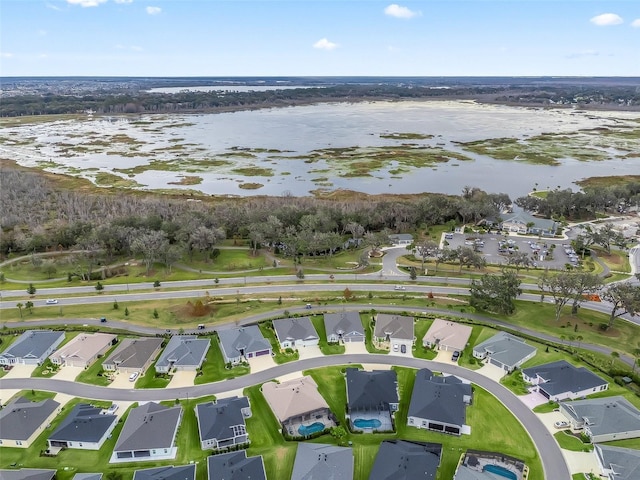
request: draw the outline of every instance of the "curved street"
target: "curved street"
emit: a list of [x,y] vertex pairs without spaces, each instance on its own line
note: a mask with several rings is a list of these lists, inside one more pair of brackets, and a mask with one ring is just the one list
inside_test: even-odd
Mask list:
[[116,401],[171,400],[182,397],[198,397],[206,395],[214,395],[263,383],[272,379],[292,373],[316,368],[353,363],[392,365],[413,368],[428,368],[434,371],[460,376],[490,392],[509,409],[520,422],[531,437],[538,451],[544,469],[544,478],[556,480],[570,480],[571,476],[559,445],[535,414],[514,394],[498,383],[474,371],[457,366],[413,358],[375,354],[342,354],[305,359],[284,364],[259,372],[210,384],[178,388],[136,390],[132,389],[117,389],[95,386],[60,380],[39,378],[19,379],[0,379],[0,389],[34,389],[57,392],[79,397]]

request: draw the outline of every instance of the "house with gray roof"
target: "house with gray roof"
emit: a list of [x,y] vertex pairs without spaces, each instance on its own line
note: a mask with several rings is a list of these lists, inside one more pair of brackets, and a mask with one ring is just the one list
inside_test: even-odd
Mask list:
[[73,478],[72,480],[102,480],[103,474],[101,473],[76,473]]
[[0,470],[0,480],[53,480],[56,474],[56,470],[39,469],[23,468],[24,469],[12,470]]
[[302,347],[318,345],[319,341],[319,337],[309,317],[299,317],[297,318],[290,318],[273,320],[273,326],[279,343],[282,349],[290,348],[297,349]]
[[5,351],[0,354],[0,365],[40,365],[45,361],[47,357],[53,353],[58,345],[64,341],[65,337],[64,332],[47,330],[27,330]]
[[9,447],[28,448],[47,427],[61,410],[61,404],[50,398],[36,402],[31,401],[25,397],[19,397],[5,406],[0,412],[0,446],[5,447]]
[[245,449],[239,451],[216,455],[207,457],[208,480],[266,480],[266,473],[262,456],[257,456],[247,457]]
[[559,226],[558,222],[553,220],[534,216],[524,211],[522,211],[504,220],[501,225],[501,230],[513,233],[536,235],[551,237],[555,236]]
[[454,475],[453,480],[499,480],[505,478],[516,480],[523,480],[526,469],[526,465],[522,460],[499,453],[474,450],[468,450],[459,462]]
[[117,416],[112,414],[103,414],[103,410],[88,404],[81,403],[74,406],[71,411],[54,432],[52,432],[48,439],[48,444],[50,448],[73,448],[89,450],[99,450],[110,435],[117,424]]
[[487,363],[497,366],[508,373],[513,371],[536,354],[537,349],[527,344],[520,338],[505,332],[499,332],[499,333],[475,346],[473,349],[473,356],[478,359],[483,360]]
[[550,400],[556,401],[579,398],[608,389],[608,382],[584,367],[577,367],[564,360],[553,362],[528,368],[522,370],[523,380],[528,383],[534,385],[533,391],[537,391]]
[[245,419],[252,415],[248,398],[244,396],[227,398],[205,403],[197,404],[195,410],[202,449],[222,449],[248,443],[249,439],[246,429]]
[[365,342],[365,335],[364,328],[361,321],[359,312],[355,311],[344,311],[337,313],[328,313],[324,314],[324,321],[327,338],[327,343],[336,343]]
[[429,369],[425,368],[417,371],[408,413],[407,425],[427,429],[454,435],[470,434],[470,427],[466,426],[466,407],[472,403],[472,389],[470,384],[453,375],[447,376],[436,376]]
[[398,408],[399,404],[397,377],[395,370],[372,371],[368,372],[354,368],[346,368],[347,408],[346,416],[353,430],[368,432],[377,431],[394,431],[392,415]]
[[409,316],[405,316],[393,314],[379,313],[376,316],[373,338],[377,346],[389,348],[392,346],[405,344],[410,353],[415,340],[414,333],[414,318]]
[[584,433],[589,437],[592,443],[608,442],[609,441],[640,437],[640,411],[622,396],[612,396],[614,397],[596,398],[559,403],[559,410],[567,419],[574,430],[580,430],[584,429]]
[[117,371],[121,373],[128,374],[139,372],[141,376],[152,363],[160,351],[164,339],[148,337],[150,338],[127,338],[121,341],[119,345],[102,364],[103,369],[107,371]]
[[196,476],[196,464],[188,464],[190,465],[174,466],[167,466],[138,470],[134,472],[133,480],[195,480]]
[[156,372],[161,373],[167,373],[175,369],[177,371],[194,371],[201,367],[210,346],[210,338],[201,339],[196,336],[173,335],[171,339],[158,359],[155,365]]
[[392,243],[397,246],[402,245],[408,245],[412,244],[414,240],[412,234],[392,234],[388,236],[390,237],[389,238]]
[[225,363],[237,364],[244,360],[260,356],[272,354],[272,348],[270,343],[262,334],[257,325],[250,325],[242,327],[222,330],[217,331],[221,349]]
[[594,453],[601,470],[601,476],[611,480],[637,480],[640,476],[640,450],[597,444],[594,447]]
[[296,454],[291,480],[352,480],[354,472],[354,460],[352,447],[339,447],[334,445],[307,443],[299,443]]
[[437,472],[441,461],[442,445],[434,443],[415,442],[402,440],[386,440],[381,443],[368,480],[409,480],[420,479],[433,480],[437,478]]
[[182,409],[180,405],[169,407],[152,402],[148,402],[132,409],[129,414],[117,440],[110,462],[112,463],[138,461],[147,461],[173,459],[177,453],[177,447],[175,440],[182,416]]

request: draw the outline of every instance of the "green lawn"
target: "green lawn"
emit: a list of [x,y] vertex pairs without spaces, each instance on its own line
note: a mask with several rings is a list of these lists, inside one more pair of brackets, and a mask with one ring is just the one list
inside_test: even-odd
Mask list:
[[589,452],[593,450],[593,445],[583,443],[581,439],[576,436],[571,434],[570,430],[564,430],[556,433],[554,435],[560,447],[566,450],[580,452]]
[[343,354],[345,351],[345,346],[340,344],[333,343],[329,344],[327,341],[327,337],[326,330],[324,322],[324,315],[314,315],[310,317],[313,325],[319,337],[319,347],[321,351],[324,355]]
[[102,364],[119,345],[120,343],[125,337],[120,336],[119,341],[108,350],[102,357],[98,358],[95,362],[77,376],[75,381],[85,383],[101,386],[107,386],[111,383],[108,376],[103,374]]
[[211,344],[202,366],[202,374],[196,376],[194,383],[197,385],[225,380],[226,379],[248,374],[250,370],[249,365],[240,365],[227,369],[223,357],[218,340],[217,335],[210,335]]
[[167,386],[172,378],[167,374],[156,374],[155,366],[156,362],[153,362],[151,366],[146,370],[145,374],[137,379],[135,383],[135,388],[139,389],[156,388],[163,388]]
[[415,344],[412,351],[414,357],[429,360],[433,360],[437,355],[437,351],[432,348],[423,347],[422,341],[427,331],[434,321],[431,319],[420,319],[415,322],[414,326]]
[[374,346],[372,338],[373,338],[374,325],[372,323],[372,317],[371,313],[367,312],[368,313],[360,313],[360,317],[364,330],[365,334],[365,338],[366,348],[369,353],[373,353],[388,354],[389,350],[379,349]]
[[296,350],[288,349],[292,351],[289,352],[282,350],[276,336],[275,330],[271,321],[259,322],[259,328],[264,337],[270,342],[274,356],[273,355],[274,360],[277,364],[281,364],[297,360],[299,359],[299,354]]

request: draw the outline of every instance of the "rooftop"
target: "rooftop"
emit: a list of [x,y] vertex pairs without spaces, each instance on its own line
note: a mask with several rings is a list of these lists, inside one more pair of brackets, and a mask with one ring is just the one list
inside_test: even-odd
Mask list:
[[74,338],[68,343],[50,356],[52,361],[62,363],[68,358],[76,359],[82,361],[87,362],[91,359],[99,352],[109,345],[117,338],[116,335],[103,333],[95,333],[91,334],[81,333]]
[[436,479],[437,471],[440,463],[442,444],[413,442],[401,440],[386,440],[381,443],[370,475],[368,480],[404,480],[427,479]]
[[244,450],[217,455],[207,457],[208,475],[208,480],[266,480],[266,476],[262,456],[257,456],[247,457],[246,450]]
[[234,437],[235,436],[233,427],[245,424],[245,418],[241,410],[249,407],[249,402],[247,397],[231,397],[233,398],[220,399],[215,402],[209,402],[196,405],[197,418],[201,441],[213,439],[221,440]]
[[138,369],[142,369],[153,356],[160,347],[163,340],[160,338],[126,338],[120,342],[120,344],[102,364],[114,364],[123,368]]
[[181,417],[182,406],[167,407],[153,402],[149,402],[131,410],[119,436],[114,451],[143,450],[161,448],[172,448],[174,440],[174,435]]
[[546,381],[539,386],[546,392],[551,395],[555,395],[567,392],[577,392],[598,387],[608,382],[584,367],[577,367],[564,360],[554,362],[523,369],[522,373],[528,377],[532,378],[538,376]]
[[364,336],[365,335],[363,326],[360,317],[359,312],[355,311],[344,311],[346,312],[334,313],[328,313],[324,314],[324,321],[327,334],[345,335],[356,332]]
[[135,471],[133,478],[133,480],[195,480],[196,468],[196,464],[189,464],[191,465],[177,466],[167,466],[145,469]]
[[292,417],[317,410],[329,407],[326,401],[318,391],[317,385],[311,376],[305,376],[304,377],[287,381],[282,383],[270,382],[263,384],[262,388],[262,392],[267,402],[280,422],[284,422]]
[[595,398],[562,403],[562,405],[575,420],[586,423],[594,436],[621,432],[636,431],[640,431],[640,411],[622,396],[612,396],[614,397]]
[[73,441],[93,443],[98,442],[109,429],[117,420],[117,416],[110,414],[102,414],[102,409],[88,404],[81,403],[74,406],[71,411],[54,432],[49,436],[49,440],[62,441]]
[[20,397],[6,405],[0,412],[0,438],[22,441],[28,440],[39,427],[60,407],[61,404],[51,399],[47,399],[37,402],[32,402],[25,397]]
[[0,480],[52,480],[56,474],[56,470],[35,469],[27,468],[15,470],[0,470]]
[[441,344],[449,346],[460,351],[464,349],[472,332],[472,327],[455,322],[439,319],[435,319],[423,338],[423,342],[428,342],[435,345]]
[[499,332],[499,333],[472,348],[474,352],[483,353],[489,353],[492,358],[508,366],[513,366],[532,353],[536,351],[536,348],[525,343],[524,340],[505,332]]
[[375,409],[380,407],[386,409],[390,403],[398,403],[397,380],[397,373],[393,370],[373,371],[369,372],[352,368],[347,368],[346,373],[347,393],[348,405],[350,409],[363,409],[361,410]]
[[298,444],[291,480],[353,480],[354,460],[352,448],[334,446],[325,444],[305,443]]
[[595,446],[596,452],[603,462],[605,468],[614,470],[616,480],[637,480],[640,476],[640,450],[596,444]]
[[414,319],[413,317],[382,313],[378,313],[376,316],[376,320],[374,332],[374,336],[378,338],[382,338],[389,336],[392,338],[413,341],[414,337]]
[[203,362],[210,345],[210,338],[200,339],[196,336],[173,335],[162,353],[159,357],[156,363],[156,368],[160,367],[179,366],[192,366],[199,367]]
[[280,342],[289,341],[318,339],[318,335],[313,326],[309,317],[301,317],[297,318],[290,318],[274,320],[273,325],[277,335],[277,337]]
[[57,342],[64,340],[65,336],[64,332],[60,331],[42,330],[27,330],[4,352],[0,354],[0,358],[4,357],[23,358],[39,358],[43,355]]
[[243,352],[253,352],[270,349],[272,344],[263,336],[257,324],[248,326],[218,331],[218,335],[221,344],[228,358],[234,358],[238,356]]

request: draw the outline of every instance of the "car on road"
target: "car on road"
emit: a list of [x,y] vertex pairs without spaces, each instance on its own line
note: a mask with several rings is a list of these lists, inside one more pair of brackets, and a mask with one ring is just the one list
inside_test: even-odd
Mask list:
[[102,323],[108,322],[107,321],[106,317],[101,317],[100,320],[101,324]]
[[401,353],[405,354],[407,349],[406,350],[406,345],[404,344],[403,343],[400,347],[400,349]]
[[565,421],[558,421],[554,423],[554,427],[558,429],[562,429],[567,428],[569,427],[569,423]]
[[452,355],[452,361],[457,362],[460,356],[460,352],[458,351],[454,351]]
[[129,377],[129,381],[131,382],[135,381],[138,377],[139,376],[139,372],[133,372]]
[[205,329],[205,324],[200,324],[196,327],[200,330]]
[[308,303],[307,303],[305,307],[305,309],[311,309],[312,307],[312,305]]
[[394,352],[398,352],[399,348],[399,345],[398,344],[394,344],[393,346],[393,350]]
[[397,285],[393,288],[396,290],[405,290],[405,286],[401,285]]
[[50,305],[58,304],[58,300],[56,299],[47,299],[45,302],[45,304]]

